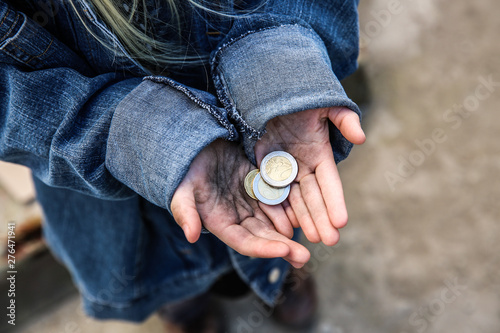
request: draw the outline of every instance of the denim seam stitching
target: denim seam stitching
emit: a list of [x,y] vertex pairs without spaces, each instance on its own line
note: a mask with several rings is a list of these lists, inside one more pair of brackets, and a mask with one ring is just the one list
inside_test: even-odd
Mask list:
[[22,60],[20,59],[16,56],[7,51],[9,54],[10,55],[20,61],[24,64],[29,66],[34,69],[35,67],[28,63],[32,60],[32,55],[26,51],[18,45],[14,43],[10,43],[10,44],[12,47],[17,49],[22,52],[22,54],[30,57],[31,58],[27,61]]
[[229,41],[222,45],[215,51],[211,61],[212,78],[219,97],[219,98],[227,111],[229,116],[237,123],[236,127],[241,130],[248,133],[250,139],[254,138],[259,139],[266,133],[266,130],[259,131],[248,124],[237,110],[231,97],[223,78],[223,74],[218,69],[218,62],[224,50],[245,37],[252,34],[274,29],[285,27],[296,27],[305,29],[309,31],[312,30],[299,24],[280,24],[280,25],[247,31],[247,32],[229,40]]
[[[13,23],[8,30],[0,39],[1,40],[3,41],[4,39],[6,40],[9,39],[4,37],[8,36],[16,25],[19,19],[20,14],[18,12]],[[4,22],[7,17],[7,14],[2,21],[2,22],[0,25],[3,25]],[[20,31],[22,30],[22,26],[19,30]],[[18,33],[14,34],[17,35],[17,34]],[[10,12],[10,9],[9,10]],[[24,24],[23,25],[24,27]]]
[[[36,69],[32,65],[25,61],[21,59],[12,52],[11,52],[5,48],[10,47],[8,46],[14,47],[18,49],[25,55],[32,56],[30,54],[16,44],[14,42],[20,34],[24,29],[24,28],[27,23],[27,18],[23,12],[17,14],[14,22],[7,33],[1,38],[0,38],[2,46],[1,45],[0,49],[6,53],[11,57],[21,63],[31,68],[32,69]],[[13,29],[18,23],[21,16],[23,21],[19,29],[13,36],[9,38],[4,38],[9,35]],[[2,21],[2,25],[3,23],[5,21]]]
[[22,48],[18,45],[14,43],[11,43],[12,46],[18,49],[26,55],[28,55],[30,56],[29,60],[25,61],[22,61],[24,64],[29,66],[32,68],[36,68],[29,63],[36,59],[44,63],[46,62],[39,57],[41,57],[48,52],[54,41],[54,40],[52,37],[51,40],[49,44],[45,50],[41,54],[37,55],[33,55],[29,53]]
[[166,84],[171,87],[183,93],[194,102],[199,106],[207,110],[211,115],[215,117],[222,126],[229,131],[229,140],[234,140],[237,138],[237,134],[231,123],[223,117],[211,105],[204,102],[197,97],[188,89],[172,80],[166,77],[147,76],[142,80],[149,80],[156,83],[161,83]]
[[27,62],[30,62],[35,59],[37,59],[42,60],[39,58],[43,56],[47,53],[54,42],[54,38],[51,38],[49,45],[47,47],[41,54],[37,55],[33,55],[31,59]]
[[[27,63],[7,50],[3,49],[0,49],[9,55],[11,57],[16,60],[21,64],[27,66],[28,68],[35,69],[32,65]],[[18,47],[13,44],[9,44],[11,45],[17,48]],[[22,49],[21,51],[23,51]]]
[[4,16],[1,22],[0,21],[0,26],[3,25],[4,22],[8,16],[11,10],[10,8],[7,8],[6,14]]

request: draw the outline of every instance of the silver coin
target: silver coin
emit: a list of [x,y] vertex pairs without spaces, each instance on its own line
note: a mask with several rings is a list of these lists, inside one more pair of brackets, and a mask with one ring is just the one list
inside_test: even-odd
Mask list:
[[271,186],[264,181],[261,176],[261,173],[258,173],[255,177],[253,183],[253,191],[258,200],[268,205],[277,205],[283,202],[288,196],[290,192],[290,185],[284,187],[278,188]]
[[260,172],[265,182],[274,187],[284,187],[292,183],[296,177],[298,172],[298,165],[294,157],[289,153],[282,151],[274,151],[265,156],[261,163]]

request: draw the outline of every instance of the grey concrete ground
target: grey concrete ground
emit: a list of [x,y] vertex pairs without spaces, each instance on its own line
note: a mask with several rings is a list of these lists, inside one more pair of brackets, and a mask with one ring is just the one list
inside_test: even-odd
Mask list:
[[[500,100],[500,46],[498,42],[500,3],[494,0],[463,1],[425,0],[376,0],[362,2],[360,7],[363,48],[362,62],[371,96],[371,102],[364,106],[368,143],[355,149],[349,159],[340,165],[350,216],[349,225],[342,231],[340,244],[328,253],[325,247],[311,245],[313,256],[308,269],[315,274],[319,285],[321,307],[318,323],[310,332],[341,333],[495,333],[500,331],[500,185],[498,173],[500,166],[500,115],[497,111]],[[76,297],[68,300],[52,313],[26,328],[26,332],[162,332],[159,322],[154,318],[139,326],[115,322],[97,323],[82,316]],[[250,324],[253,332],[286,332],[267,320],[260,322],[265,315],[250,298],[226,309],[232,333],[243,320]]]

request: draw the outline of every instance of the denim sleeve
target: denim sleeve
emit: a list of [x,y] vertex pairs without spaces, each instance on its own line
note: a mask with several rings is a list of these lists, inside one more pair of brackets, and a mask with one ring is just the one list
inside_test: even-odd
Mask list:
[[114,113],[107,146],[106,165],[113,175],[149,201],[170,211],[170,202],[175,190],[184,177],[191,162],[202,149],[216,139],[221,138],[232,141],[239,137],[235,128],[228,120],[223,108],[216,107],[216,98],[208,93],[184,86],[166,77],[146,77],[142,83],[119,103]]
[[[236,19],[231,29],[226,37],[212,54],[211,61],[213,77],[219,98],[242,134],[246,152],[250,159],[255,161],[253,148],[256,142],[265,132],[266,123],[274,117],[304,110],[336,106],[345,106],[360,114],[358,107],[346,95],[339,81],[356,69],[356,61],[358,53],[358,38],[357,1],[349,0],[316,1],[310,0],[285,1],[284,0],[267,1],[262,13],[257,13]],[[336,162],[340,161],[347,156],[352,146],[335,127],[331,126],[332,145]]]
[[0,2],[0,159],[30,167],[35,176],[50,186],[72,189],[98,198],[118,200],[128,198],[138,193],[163,208],[169,208],[172,195],[187,171],[192,160],[202,148],[218,138],[237,140],[237,132],[228,120],[224,109],[215,107],[215,99],[212,95],[184,87],[166,78],[131,78],[119,73],[95,75],[76,54],[27,17]]

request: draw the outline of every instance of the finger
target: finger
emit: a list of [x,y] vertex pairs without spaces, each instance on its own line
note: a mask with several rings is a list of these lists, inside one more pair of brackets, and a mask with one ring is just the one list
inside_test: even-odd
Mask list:
[[[284,242],[275,240],[263,238],[251,232],[248,226],[253,226],[254,229],[258,227],[270,229],[271,225],[264,226],[264,223],[257,218],[249,217],[240,224],[231,224],[221,228],[220,227],[210,231],[230,247],[239,253],[243,255],[262,258],[269,258],[284,257],[288,255],[291,249]],[[284,235],[283,239],[287,239]]]
[[343,227],[347,224],[348,216],[343,191],[342,185],[336,165],[332,156],[331,158],[326,159],[316,167],[316,176],[325,202],[329,217],[334,227],[338,229]]
[[304,234],[308,240],[314,243],[319,243],[321,240],[313,221],[311,217],[308,209],[303,199],[300,189],[300,185],[297,183],[292,183],[290,193],[288,199],[291,205]]
[[301,265],[305,264],[310,258],[310,254],[308,250],[301,244],[297,242],[287,238],[275,230],[271,226],[264,223],[257,223],[254,221],[249,221],[251,222],[245,220],[241,225],[246,228],[254,235],[262,238],[281,242],[287,245],[289,249],[289,253],[285,256],[283,258],[292,264]]
[[303,198],[323,243],[329,246],[332,246],[336,244],[339,238],[338,230],[334,227],[330,220],[329,216],[322,194],[320,187],[316,178],[315,174],[310,174],[302,178],[300,182],[300,189]]
[[296,268],[300,268],[308,262],[310,258],[310,252],[302,245],[300,243],[294,242],[296,244],[290,245],[289,243],[290,249],[290,254],[282,258],[287,261],[291,264]]
[[196,207],[195,198],[194,199],[193,189],[186,185],[181,184],[177,190],[176,190],[172,199],[171,206],[172,215],[177,223],[183,230],[186,238],[191,244],[198,240],[201,233],[202,223]]
[[286,237],[291,238],[293,237],[293,230],[292,225],[285,211],[281,205],[276,205],[272,206],[264,204],[259,202],[259,206],[262,210],[272,222],[277,231]]
[[[301,244],[288,238],[274,229],[272,223],[264,212],[256,209],[254,216],[259,219],[262,223],[249,223],[248,225],[246,220],[240,225],[247,227],[250,232],[257,236],[264,238],[283,242],[288,245],[290,250],[288,255],[281,258],[287,261],[296,268],[299,268],[304,266],[310,258],[310,252]],[[293,217],[296,217],[291,207],[288,202],[287,208],[292,212]]]
[[328,116],[333,123],[340,131],[345,138],[351,142],[355,144],[362,144],[366,141],[366,137],[360,123],[360,119],[358,115],[353,111],[345,107],[335,107],[329,109]]
[[287,260],[294,268],[298,269],[302,268],[305,264],[306,263],[299,263],[289,260]]
[[288,200],[286,200],[281,204],[288,218],[291,223],[293,228],[299,228],[300,226],[297,218]]

